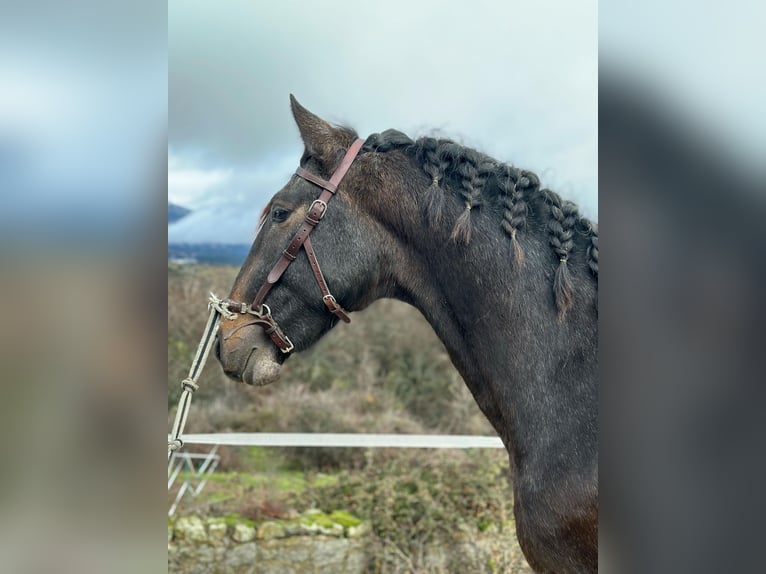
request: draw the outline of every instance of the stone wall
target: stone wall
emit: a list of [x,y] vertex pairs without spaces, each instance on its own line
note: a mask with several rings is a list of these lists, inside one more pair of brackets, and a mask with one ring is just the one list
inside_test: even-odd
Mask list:
[[216,518],[182,517],[168,524],[168,572],[182,574],[363,574],[367,559],[365,550],[370,532],[369,524],[345,513],[324,514],[316,511],[310,512],[290,520],[270,521],[257,524],[238,517]]
[[[394,549],[378,545],[376,550],[383,555],[374,556],[374,540],[370,525],[344,512],[336,512],[328,515],[318,511],[309,512],[288,520],[269,521],[257,524],[240,517],[212,518],[201,519],[195,516],[182,517],[168,524],[168,573],[177,574],[362,574],[371,561],[384,561],[387,572],[412,572],[412,561]],[[532,574],[516,542],[514,529],[510,523],[508,528],[491,527],[482,533],[458,528],[451,534],[449,543],[438,544],[422,549],[414,559],[421,572],[445,573]]]

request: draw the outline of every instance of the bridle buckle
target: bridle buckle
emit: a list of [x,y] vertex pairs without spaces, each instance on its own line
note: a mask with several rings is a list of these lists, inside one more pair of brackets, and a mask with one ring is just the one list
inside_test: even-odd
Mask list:
[[[320,199],[315,199],[310,206],[306,216],[306,220],[316,225],[322,220],[326,213],[328,206],[326,202]],[[314,209],[315,205],[322,205],[322,210],[320,214],[317,219],[312,218],[310,215]]]
[[335,299],[334,295],[330,294],[323,296],[323,300],[328,307],[329,309],[333,310],[338,308],[338,304],[336,299]]
[[288,346],[284,349],[280,347],[280,351],[285,354],[288,354],[294,350],[294,346],[292,342],[289,338],[289,337],[283,334],[284,340],[287,344]]

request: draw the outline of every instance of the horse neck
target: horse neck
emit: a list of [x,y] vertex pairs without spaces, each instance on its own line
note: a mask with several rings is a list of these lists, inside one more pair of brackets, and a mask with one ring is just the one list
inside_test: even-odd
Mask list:
[[552,292],[553,263],[546,237],[525,237],[525,262],[521,265],[513,263],[510,243],[502,231],[493,228],[495,222],[479,221],[472,240],[467,246],[459,246],[438,238],[437,234],[416,243],[397,279],[396,297],[411,303],[421,311],[445,345],[451,358],[482,410],[510,450],[517,467],[531,451],[540,451],[541,435],[553,428],[566,429],[587,419],[595,427],[597,393],[596,362],[597,334],[594,285],[585,268],[574,272],[576,305],[562,321],[557,318]]

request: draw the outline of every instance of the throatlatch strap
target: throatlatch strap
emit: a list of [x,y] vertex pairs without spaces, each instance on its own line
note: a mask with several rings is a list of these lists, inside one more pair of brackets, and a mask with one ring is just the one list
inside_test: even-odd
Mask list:
[[310,238],[305,238],[304,247],[316,279],[322,293],[322,298],[328,310],[344,322],[349,323],[350,319],[346,312],[331,293],[322,272],[315,252],[311,243]]

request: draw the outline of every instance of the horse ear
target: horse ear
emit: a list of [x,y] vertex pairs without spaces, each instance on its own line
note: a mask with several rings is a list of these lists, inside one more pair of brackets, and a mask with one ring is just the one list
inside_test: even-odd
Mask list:
[[291,93],[290,95],[291,109],[307,151],[312,155],[321,160],[332,161],[338,149],[344,146],[342,132],[324,120],[312,113],[301,105]]

